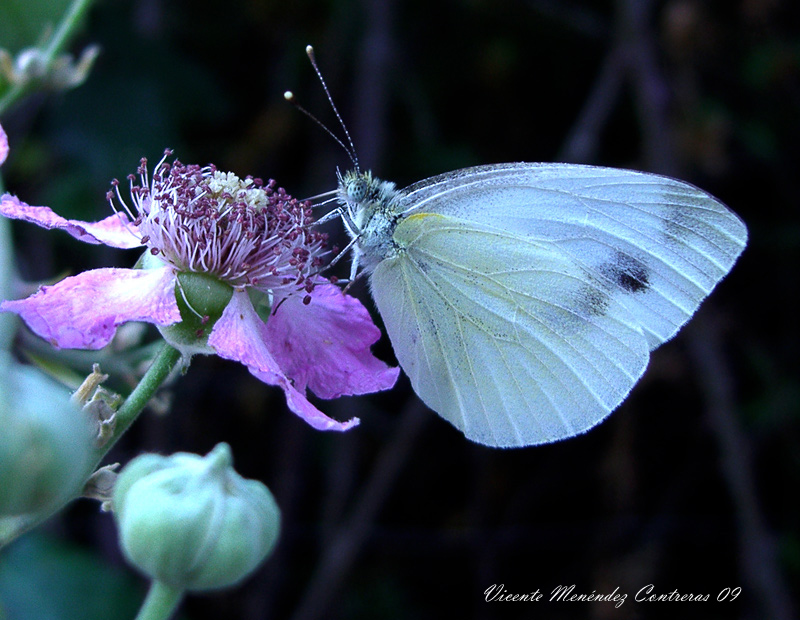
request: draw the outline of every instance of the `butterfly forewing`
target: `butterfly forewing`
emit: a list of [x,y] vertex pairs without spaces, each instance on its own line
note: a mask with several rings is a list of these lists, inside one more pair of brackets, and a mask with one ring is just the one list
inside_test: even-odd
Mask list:
[[607,283],[643,330],[652,349],[671,337],[688,319],[720,279],[728,272],[746,244],[747,232],[741,220],[722,203],[692,185],[666,177],[627,170],[578,165],[521,163],[481,166],[447,173],[407,187],[395,208],[402,213],[438,213],[503,230],[519,236],[554,243],[573,262]]

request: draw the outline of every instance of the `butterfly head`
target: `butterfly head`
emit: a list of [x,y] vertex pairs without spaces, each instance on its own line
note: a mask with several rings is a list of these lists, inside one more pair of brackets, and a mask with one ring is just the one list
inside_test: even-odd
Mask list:
[[361,213],[382,210],[388,206],[397,191],[394,183],[375,178],[370,171],[351,170],[343,174],[337,173],[338,181],[337,197],[340,203],[345,206],[349,213],[356,218]]
[[374,186],[374,181],[370,171],[362,173],[357,170],[352,170],[342,175],[338,174],[339,188],[338,194],[341,201],[348,204],[354,204],[363,203],[371,192]]

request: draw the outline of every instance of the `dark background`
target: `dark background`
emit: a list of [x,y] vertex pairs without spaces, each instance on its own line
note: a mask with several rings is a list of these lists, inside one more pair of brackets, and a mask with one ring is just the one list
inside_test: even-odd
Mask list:
[[[235,590],[187,598],[184,618],[300,619],[569,618],[793,618],[799,604],[800,552],[797,283],[800,140],[800,6],[792,0],[532,1],[361,0],[297,1],[126,0],[98,2],[72,51],[97,42],[103,51],[86,85],[71,92],[31,98],[1,119],[13,148],[3,172],[8,190],[68,217],[95,220],[110,213],[104,198],[110,179],[133,172],[141,155],[155,160],[167,145],[183,160],[277,180],[298,198],[334,189],[336,167],[348,168],[348,158],[324,133],[282,99],[287,89],[338,133],[339,128],[303,52],[311,42],[365,167],[402,185],[455,168],[504,161],[569,161],[627,167],[679,176],[717,195],[747,222],[751,241],[737,265],[680,335],[655,353],[646,376],[609,420],[583,436],[543,447],[504,451],[474,445],[418,402],[404,376],[391,392],[317,404],[336,418],[361,417],[362,425],[347,434],[318,433],[287,411],[280,390],[259,383],[243,367],[214,358],[197,359],[165,396],[170,413],[145,412],[112,455],[123,463],[142,451],[205,453],[222,440],[232,445],[239,472],[268,484],[283,510],[284,530],[275,555],[251,578]],[[145,587],[120,558],[111,517],[84,499],[0,558],[0,588],[34,588],[64,605],[31,617],[88,617],[86,600],[97,595],[98,582],[87,578],[58,594],[76,575],[122,575],[101,594],[120,617],[132,617]],[[30,281],[95,267],[133,264],[135,255],[78,243],[65,235],[17,224],[19,267]],[[626,603],[547,603],[550,590],[563,583],[582,593],[628,593]],[[632,596],[649,583],[656,593],[710,594],[709,602],[635,603]],[[539,603],[486,603],[482,592],[495,583],[514,593],[545,592]],[[734,603],[714,600],[725,587],[743,589]],[[393,362],[391,347],[384,337],[374,351]],[[372,309],[364,283],[351,289]]]

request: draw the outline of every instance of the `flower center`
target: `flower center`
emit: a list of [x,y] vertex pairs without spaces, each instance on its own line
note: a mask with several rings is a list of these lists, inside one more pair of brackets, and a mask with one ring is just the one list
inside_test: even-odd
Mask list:
[[264,292],[287,294],[303,289],[307,292],[313,291],[313,275],[318,272],[325,254],[326,236],[311,228],[312,220],[310,203],[296,201],[272,180],[265,184],[259,179],[248,177],[242,179],[230,172],[222,172],[211,166],[186,165],[176,160],[170,164],[165,158],[172,153],[168,150],[149,178],[145,158],[137,171],[141,184],[136,184],[136,176],[129,175],[131,198],[136,210],[130,209],[121,196],[116,178],[112,183],[114,190],[107,195],[115,211],[114,198],[118,200],[137,226],[143,244],[148,246],[150,253],[171,264],[178,270],[212,275],[235,287],[252,287]]

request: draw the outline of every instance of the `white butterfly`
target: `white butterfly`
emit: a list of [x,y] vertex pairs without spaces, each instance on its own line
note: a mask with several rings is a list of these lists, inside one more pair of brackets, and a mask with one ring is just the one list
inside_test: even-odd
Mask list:
[[650,351],[672,337],[731,268],[747,242],[747,231],[741,220],[717,199],[690,184],[654,174],[582,165],[518,163],[481,166],[442,174],[399,190],[367,173],[351,172],[341,177],[337,194],[346,228],[354,240],[353,275],[358,265],[370,274],[370,288],[400,364],[423,401],[472,440],[489,446],[508,447],[547,443],[579,434],[598,424],[621,403],[646,369]]
[[354,253],[351,281],[360,267],[369,274],[370,287],[399,362],[423,402],[477,443],[499,447],[517,447],[548,443],[583,433],[606,418],[624,399],[645,371],[651,351],[673,336],[732,267],[747,243],[747,227],[723,203],[693,185],[662,176],[628,170],[568,164],[518,163],[477,166],[432,177],[400,190],[359,170],[350,144],[356,170],[339,176],[337,211],[346,226]]

